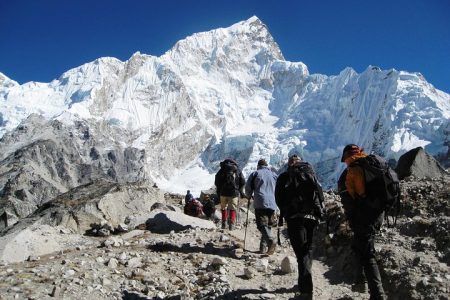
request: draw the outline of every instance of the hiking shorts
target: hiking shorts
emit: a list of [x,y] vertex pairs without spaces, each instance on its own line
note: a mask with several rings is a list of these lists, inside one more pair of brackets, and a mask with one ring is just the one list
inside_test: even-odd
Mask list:
[[238,197],[220,196],[220,202],[221,210],[223,210],[227,208],[231,210],[237,210],[238,202]]

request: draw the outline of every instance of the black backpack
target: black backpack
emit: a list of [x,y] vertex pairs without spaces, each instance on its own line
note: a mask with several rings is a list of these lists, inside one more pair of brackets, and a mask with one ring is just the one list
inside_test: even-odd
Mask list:
[[392,216],[394,226],[396,223],[401,206],[400,199],[401,194],[398,176],[395,171],[390,168],[383,158],[375,155],[368,155],[368,156],[355,160],[350,166],[356,165],[361,167],[364,171],[367,201],[362,202],[373,212],[378,215],[385,212],[385,218],[389,226],[389,216]]
[[288,168],[289,179],[286,187],[287,189],[288,200],[287,205],[287,212],[292,216],[296,214],[305,215],[312,215],[317,218],[322,218],[322,209],[323,195],[321,187],[317,180],[312,166],[306,162],[301,161],[296,163]]
[[221,163],[222,173],[222,184],[221,188],[220,193],[226,195],[232,195],[237,191],[239,190],[239,180],[238,167],[236,163],[234,161],[230,160],[226,160]]

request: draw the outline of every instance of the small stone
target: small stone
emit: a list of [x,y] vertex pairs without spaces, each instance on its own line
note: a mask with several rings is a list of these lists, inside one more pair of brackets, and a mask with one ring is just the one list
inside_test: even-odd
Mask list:
[[71,269],[70,269],[66,271],[64,275],[66,276],[64,277],[68,277],[72,276],[76,273],[75,270]]
[[40,260],[40,257],[38,256],[31,255],[33,256],[29,256],[27,260],[30,261],[36,261]]
[[254,277],[255,275],[255,270],[251,268],[245,268],[244,271],[244,277],[248,279],[250,279]]
[[260,272],[266,272],[268,268],[269,264],[269,261],[266,259],[260,259],[256,261],[254,266],[256,270],[258,270]]
[[112,284],[111,283],[111,282],[108,278],[104,277],[102,280],[102,284],[103,286],[108,285]]
[[104,257],[97,257],[96,260],[96,262],[100,263],[104,263],[106,261],[102,258]]
[[115,258],[111,258],[108,262],[108,267],[113,268],[111,269],[116,269],[118,266],[118,262]]
[[141,258],[137,257],[135,257],[131,259],[127,262],[127,267],[132,268],[138,268],[142,266],[142,263]]
[[290,256],[285,256],[287,257],[284,257],[281,263],[281,271],[286,274],[287,274],[291,273],[295,271],[296,260],[294,257]]
[[230,238],[226,235],[221,235],[219,240],[222,242],[226,242],[230,240]]
[[244,252],[245,251],[241,248],[236,248],[235,250],[234,248],[233,255],[236,258],[241,258],[243,256]]
[[224,265],[228,264],[228,262],[225,258],[221,257],[216,257],[212,260],[211,264],[214,265]]

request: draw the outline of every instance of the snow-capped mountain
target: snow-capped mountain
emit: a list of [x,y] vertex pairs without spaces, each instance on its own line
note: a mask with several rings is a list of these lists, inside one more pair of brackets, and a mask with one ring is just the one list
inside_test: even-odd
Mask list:
[[[181,41],[160,57],[136,53],[126,62],[113,58],[101,58],[68,71],[49,83],[30,82],[21,85],[0,73],[0,136],[6,136],[0,142],[0,160],[4,160],[18,149],[43,137],[38,135],[16,140],[8,134],[32,113],[36,113],[49,120],[57,120],[69,126],[81,121],[90,123],[90,136],[103,136],[110,131],[114,132],[123,148],[136,148],[145,151],[145,176],[154,180],[160,187],[177,192],[183,192],[187,189],[197,191],[211,187],[219,161],[226,157],[234,157],[244,169],[245,175],[255,169],[257,159],[264,156],[275,169],[284,164],[289,154],[296,152],[315,165],[325,186],[332,187],[343,167],[339,160],[343,146],[348,143],[357,143],[374,152],[394,159],[411,149],[422,145],[429,153],[446,155],[449,147],[450,117],[450,95],[436,89],[424,79],[421,74],[394,70],[382,70],[370,65],[361,75],[348,67],[335,77],[310,73],[303,63],[286,61],[266,26],[256,16],[231,26],[192,35]],[[106,154],[109,150],[103,139],[99,155]],[[116,132],[121,130],[125,132],[122,136]]]

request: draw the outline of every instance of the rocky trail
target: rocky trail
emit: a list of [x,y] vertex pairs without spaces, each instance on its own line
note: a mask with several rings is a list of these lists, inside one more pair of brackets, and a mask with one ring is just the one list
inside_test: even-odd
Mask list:
[[[189,230],[177,233],[155,234],[145,230],[135,230],[123,235],[97,240],[96,246],[88,248],[78,247],[73,250],[39,257],[32,257],[26,262],[5,264],[0,267],[0,299],[211,299],[294,299],[297,278],[295,257],[287,241],[271,256],[263,256],[257,253],[259,246],[259,235],[253,223],[247,228],[246,251],[243,252],[244,226],[231,231],[219,229],[215,230]],[[322,261],[315,261],[313,266],[314,272],[315,294],[317,299],[340,299],[344,297],[355,299],[364,299],[363,295],[351,292],[350,287],[343,285],[331,285],[325,274],[330,270]],[[293,268],[293,272],[287,274],[281,270],[281,261],[287,257],[291,259],[285,268]]]
[[[181,196],[170,195],[163,204],[152,205],[153,213],[175,219],[161,224],[166,231],[149,227],[148,222],[134,227],[121,233],[104,236],[82,236],[83,243],[72,243],[63,250],[45,254],[30,255],[25,261],[0,263],[0,299],[295,299],[297,276],[295,256],[286,237],[282,234],[282,244],[271,257],[258,254],[260,236],[254,221],[254,214],[250,211],[244,252],[244,244],[246,209],[242,203],[239,214],[239,225],[232,231],[219,229],[213,222],[185,216],[181,210]],[[402,183],[404,207],[397,225],[392,228],[385,226],[377,237],[376,245],[384,286],[390,299],[449,299],[450,218],[448,209],[450,180],[446,177],[438,180],[406,181]],[[324,224],[320,225],[315,235],[313,273],[315,299],[368,299],[370,295],[352,290],[352,279],[354,256],[350,249],[350,235],[336,194],[326,193],[327,214],[330,221],[328,235]],[[45,246],[74,234],[66,228],[58,225],[50,231],[48,226],[36,226],[21,233],[25,239],[23,247],[39,238],[41,251]],[[181,230],[171,229],[178,220],[189,221],[194,227]],[[15,251],[20,252],[16,245]]]

